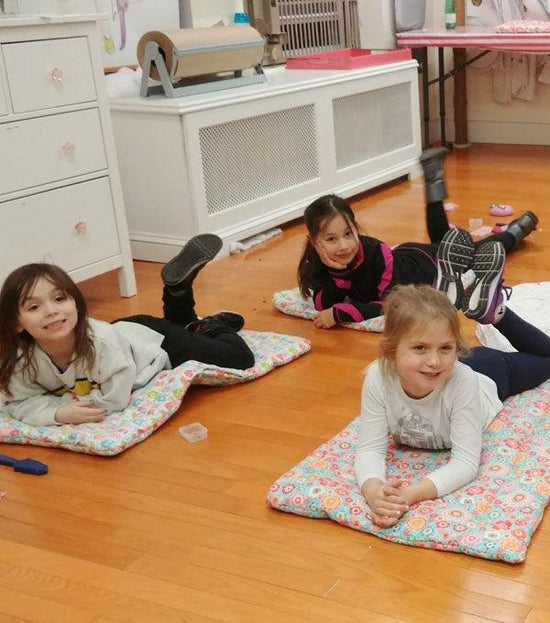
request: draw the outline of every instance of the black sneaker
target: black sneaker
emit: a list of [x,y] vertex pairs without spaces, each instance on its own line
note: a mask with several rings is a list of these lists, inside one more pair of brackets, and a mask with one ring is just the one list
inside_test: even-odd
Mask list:
[[463,309],[465,298],[462,276],[472,265],[475,249],[472,237],[467,231],[457,228],[453,228],[446,233],[440,243],[437,252],[437,274],[434,284],[435,288],[445,293],[457,309]]
[[222,239],[214,234],[209,233],[197,235],[191,238],[178,254],[163,267],[161,272],[161,276],[165,285],[169,286],[182,285],[190,285],[200,269],[215,257],[221,249],[223,245]]
[[245,320],[243,316],[237,313],[229,311],[221,311],[214,314],[197,320],[190,323],[186,326],[187,330],[194,332],[207,334],[222,327],[229,328],[236,332],[240,331],[244,327]]

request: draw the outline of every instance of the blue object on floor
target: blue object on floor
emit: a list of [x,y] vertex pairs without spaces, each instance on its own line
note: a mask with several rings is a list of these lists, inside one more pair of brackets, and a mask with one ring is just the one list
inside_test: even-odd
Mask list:
[[36,475],[45,475],[48,471],[48,466],[40,461],[29,458],[21,459],[16,459],[0,453],[0,465],[5,465],[13,467],[14,471],[24,473]]

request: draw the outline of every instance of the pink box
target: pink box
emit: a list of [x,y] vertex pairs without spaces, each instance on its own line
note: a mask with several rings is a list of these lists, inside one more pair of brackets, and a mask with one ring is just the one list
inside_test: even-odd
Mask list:
[[286,58],[286,66],[290,69],[353,69],[390,63],[406,61],[411,59],[411,50],[407,48],[392,50],[376,50],[345,48],[312,54],[290,57]]

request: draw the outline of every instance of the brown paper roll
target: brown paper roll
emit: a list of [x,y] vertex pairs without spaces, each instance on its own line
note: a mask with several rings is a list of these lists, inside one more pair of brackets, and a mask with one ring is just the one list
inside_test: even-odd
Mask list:
[[[138,63],[143,67],[146,44],[150,41],[157,42],[164,57],[168,71],[172,76],[173,54],[175,48],[184,50],[200,47],[212,47],[230,44],[236,44],[235,48],[217,51],[207,51],[186,55],[176,59],[177,65],[174,70],[173,77],[177,80],[190,77],[245,69],[256,66],[262,61],[264,54],[264,41],[258,32],[252,27],[244,25],[220,26],[208,28],[198,28],[147,32],[139,40],[137,50]],[[239,43],[255,42],[259,42],[257,47],[238,47]],[[150,78],[160,80],[156,67],[152,66]]]
[[456,24],[458,26],[464,26],[466,21],[466,0],[455,0]]

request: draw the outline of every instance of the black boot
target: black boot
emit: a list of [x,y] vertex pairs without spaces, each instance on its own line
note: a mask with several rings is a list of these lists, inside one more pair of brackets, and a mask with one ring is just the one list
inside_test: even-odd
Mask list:
[[426,203],[428,204],[443,200],[447,197],[447,193],[444,176],[443,167],[443,161],[449,150],[445,147],[434,147],[423,151],[420,157],[420,163],[423,168],[425,180],[425,185]]
[[227,333],[228,331],[237,332],[243,328],[245,321],[244,317],[234,312],[226,311],[221,311],[217,313],[194,321],[187,325],[186,329],[190,331],[207,335],[212,337],[220,333]]
[[214,258],[222,248],[223,242],[221,238],[214,234],[207,233],[198,235],[191,238],[178,254],[162,268],[161,275],[165,285],[170,286],[187,286],[191,285],[195,277],[202,267]]
[[518,246],[521,241],[528,236],[531,232],[535,230],[539,220],[537,216],[532,211],[527,211],[509,223],[505,231],[513,235],[515,239],[515,243],[514,250]]
[[195,310],[195,304],[192,286],[172,286],[174,287],[165,286],[162,297],[164,313],[164,318],[177,325],[184,327],[198,319]]

